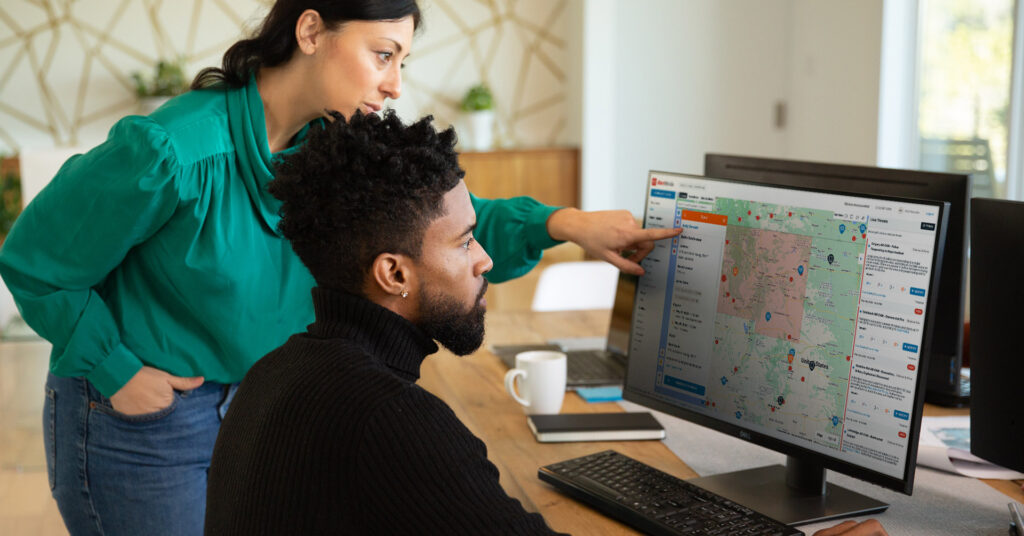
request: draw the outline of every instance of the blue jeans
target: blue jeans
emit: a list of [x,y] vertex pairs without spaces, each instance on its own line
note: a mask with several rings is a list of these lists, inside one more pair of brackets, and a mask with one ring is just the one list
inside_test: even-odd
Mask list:
[[51,376],[47,378],[43,420],[49,482],[66,527],[72,535],[201,535],[203,531],[208,468],[219,427],[237,386],[207,382],[195,390],[176,393],[170,406],[154,413],[132,416],[121,414],[86,379]]

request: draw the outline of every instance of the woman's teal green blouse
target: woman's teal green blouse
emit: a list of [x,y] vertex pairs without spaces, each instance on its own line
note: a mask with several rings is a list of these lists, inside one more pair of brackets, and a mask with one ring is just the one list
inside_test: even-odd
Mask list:
[[[242,88],[193,91],[174,99],[148,117],[129,116],[116,123],[105,142],[87,153],[70,158],[18,219],[0,251],[0,272],[27,323],[54,345],[49,368],[56,376],[85,377],[105,395],[114,394],[145,364],[179,376],[204,376],[209,382],[238,382],[258,359],[314,320],[311,295],[314,279],[277,230],[279,202],[265,190],[273,176],[262,103],[254,81]],[[477,238],[495,262],[488,279],[498,282],[523,275],[539,261],[542,250],[555,244],[546,231],[546,219],[555,209],[525,197],[503,200],[472,198],[478,217]],[[300,144],[309,126],[296,139]]]

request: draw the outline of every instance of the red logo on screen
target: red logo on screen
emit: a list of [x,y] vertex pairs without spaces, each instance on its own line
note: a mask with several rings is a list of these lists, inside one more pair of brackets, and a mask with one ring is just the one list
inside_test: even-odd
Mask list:
[[916,366],[913,364],[908,364],[907,367],[908,370],[912,371],[916,370]]
[[907,434],[905,432],[901,431],[897,433],[900,438],[906,438]]
[[915,310],[914,311],[916,315],[921,315],[923,314],[923,310],[919,308],[915,308]]
[[652,186],[656,186],[658,182],[658,179],[656,178],[652,178]]

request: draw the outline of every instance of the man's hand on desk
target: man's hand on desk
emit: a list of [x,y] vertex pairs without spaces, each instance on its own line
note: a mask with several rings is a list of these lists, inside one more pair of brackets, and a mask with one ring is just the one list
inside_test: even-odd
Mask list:
[[888,534],[877,520],[870,519],[863,522],[858,522],[854,520],[849,520],[835,526],[815,532],[814,536],[888,536]]

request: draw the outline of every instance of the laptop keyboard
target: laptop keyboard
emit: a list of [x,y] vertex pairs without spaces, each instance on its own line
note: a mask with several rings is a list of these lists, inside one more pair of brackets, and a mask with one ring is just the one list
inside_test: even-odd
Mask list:
[[[586,386],[599,386],[621,384],[625,376],[625,366],[620,360],[605,349],[595,349],[591,350],[573,350],[567,351],[567,387],[572,388]],[[510,368],[514,367],[515,355],[526,351],[545,350],[564,351],[556,345],[500,345],[490,348]]]
[[616,362],[602,350],[572,352],[567,360],[567,384],[576,385],[592,383],[594,384],[601,383],[607,384],[610,379],[621,383],[625,373],[624,368]]

